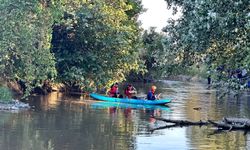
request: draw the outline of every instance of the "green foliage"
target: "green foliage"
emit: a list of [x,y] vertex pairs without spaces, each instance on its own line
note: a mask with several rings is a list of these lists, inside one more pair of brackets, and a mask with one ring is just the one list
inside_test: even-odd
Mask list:
[[27,87],[26,95],[30,93],[31,89],[42,84],[44,80],[49,79],[53,79],[56,74],[54,57],[50,51],[51,27],[53,20],[52,14],[50,12],[49,8],[46,7],[45,2],[41,3],[38,1],[34,1],[30,0],[26,1],[4,0],[0,5],[0,10],[1,14],[0,19],[1,24],[0,35],[1,40],[0,43],[0,62],[1,78],[8,80],[20,80],[24,81]]
[[10,91],[11,90],[5,87],[0,86],[0,103],[7,103],[11,101],[12,99],[12,92]]
[[[137,14],[138,8],[131,5],[125,1],[108,1],[94,0],[96,1],[87,2],[82,5],[81,9],[76,10],[75,13],[66,13],[64,23],[54,26],[53,38],[52,42],[53,46],[53,51],[57,61],[57,68],[60,80],[70,86],[78,86],[87,91],[89,87],[103,86],[114,81],[120,81],[124,80],[126,75],[132,70],[139,70],[138,51],[140,45],[139,36],[140,30],[135,18],[132,18]],[[135,7],[136,11],[132,12]],[[134,6],[137,3],[133,3]]]
[[164,52],[163,44],[162,43],[162,38],[165,37],[161,34],[156,32],[155,29],[156,28],[150,28],[148,32],[147,30],[143,33],[142,37],[143,45],[144,46],[142,50],[140,56],[145,63],[146,69],[147,69],[147,73],[143,76],[146,78],[159,78],[163,72],[162,68],[160,65],[162,62],[162,60],[160,60],[161,56]]
[[131,8],[129,9],[128,9],[125,11],[128,16],[128,17],[132,19],[132,18],[137,19],[138,16],[141,12],[142,14],[143,9],[141,0],[126,0],[128,1],[123,1]]
[[218,1],[212,0],[200,0],[202,1],[185,0],[181,1],[177,0],[166,0],[169,6],[174,8],[176,11],[178,6],[183,15],[177,20],[170,20],[168,25],[165,29],[165,31],[168,36],[165,40],[165,47],[168,51],[165,56],[167,58],[171,55],[177,64],[182,64],[188,66],[195,64],[200,64],[204,63],[208,66],[210,66],[212,70],[217,70],[218,67],[223,66],[224,70],[221,72],[213,71],[213,77],[218,78],[217,83],[222,83],[221,80],[227,83],[228,88],[239,89],[234,86],[229,86],[235,83],[228,75],[227,72],[242,68],[243,67],[249,66],[249,57],[250,21],[249,8],[250,2],[247,0],[224,0]]
[[[1,80],[9,81],[16,80],[22,82],[27,96],[35,87],[41,87],[45,81],[53,81],[58,74],[58,80],[72,87],[77,86],[84,88],[88,91],[91,87],[102,86],[115,81],[120,81],[124,80],[126,75],[132,70],[139,71],[141,63],[138,52],[141,45],[140,38],[140,30],[137,21],[137,16],[142,11],[141,0],[132,0],[112,1],[108,0],[104,1],[100,0],[91,1],[83,0],[61,0],[39,1],[28,0],[24,1],[4,0],[0,5],[0,10],[1,14],[0,19],[1,27],[0,31],[1,35],[0,48],[0,76]],[[53,35],[52,48],[53,54],[51,51],[51,43]]]

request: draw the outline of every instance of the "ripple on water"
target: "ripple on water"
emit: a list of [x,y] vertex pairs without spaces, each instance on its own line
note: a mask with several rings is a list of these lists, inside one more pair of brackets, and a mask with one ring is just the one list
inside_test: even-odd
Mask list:
[[[238,101],[230,97],[222,99],[217,99],[215,92],[211,89],[207,89],[207,84],[192,83],[184,82],[169,81],[157,83],[157,92],[161,92],[163,97],[170,97],[175,100],[168,104],[169,111],[158,109],[153,109],[149,110],[144,108],[110,107],[99,108],[91,107],[95,101],[88,99],[84,99],[79,96],[72,97],[56,93],[46,96],[39,96],[34,98],[35,111],[31,111],[16,113],[8,113],[4,112],[0,113],[0,126],[2,130],[0,130],[0,149],[8,148],[11,149],[32,149],[28,146],[35,146],[35,150],[52,149],[101,149],[106,150],[129,149],[143,150],[162,149],[203,149],[248,149],[250,144],[249,133],[244,136],[244,132],[229,132],[215,133],[216,129],[209,126],[195,127],[179,127],[157,130],[151,133],[151,129],[167,125],[162,121],[158,121],[150,117],[152,115],[169,119],[187,120],[196,121],[200,119],[205,119],[219,120],[224,116],[233,116],[250,118],[250,99],[247,95]],[[145,95],[152,83],[148,84],[134,84],[142,96]],[[199,106],[200,110],[192,109]]]

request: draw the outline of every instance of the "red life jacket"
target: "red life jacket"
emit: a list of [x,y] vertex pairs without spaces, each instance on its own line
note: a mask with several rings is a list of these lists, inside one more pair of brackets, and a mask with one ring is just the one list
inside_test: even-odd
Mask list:
[[111,97],[115,96],[118,92],[118,87],[116,86],[112,86],[110,90],[109,91],[109,96]]
[[130,91],[132,91],[132,87],[127,87],[125,90],[124,94],[129,98],[131,98],[133,93]]

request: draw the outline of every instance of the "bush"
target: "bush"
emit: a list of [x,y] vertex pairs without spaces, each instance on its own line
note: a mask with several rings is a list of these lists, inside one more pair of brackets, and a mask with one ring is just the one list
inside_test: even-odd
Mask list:
[[6,87],[0,87],[0,102],[3,103],[7,103],[11,101],[12,99],[12,93],[10,89]]

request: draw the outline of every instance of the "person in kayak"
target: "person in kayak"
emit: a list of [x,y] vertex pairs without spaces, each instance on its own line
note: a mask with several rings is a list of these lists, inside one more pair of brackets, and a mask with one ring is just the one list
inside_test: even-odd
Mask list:
[[156,95],[155,92],[157,88],[157,87],[153,85],[147,95],[147,99],[150,100],[154,100],[159,99],[160,94]]
[[118,98],[116,97],[122,98],[123,97],[119,92],[118,87],[118,83],[117,82],[115,83],[111,86],[109,92],[108,90],[108,95],[111,97],[115,97]]
[[137,97],[132,95],[136,93],[137,93],[135,88],[133,88],[135,87],[131,85],[133,84],[128,84],[128,85],[125,89],[124,93],[126,97],[126,98],[130,98],[137,99]]

